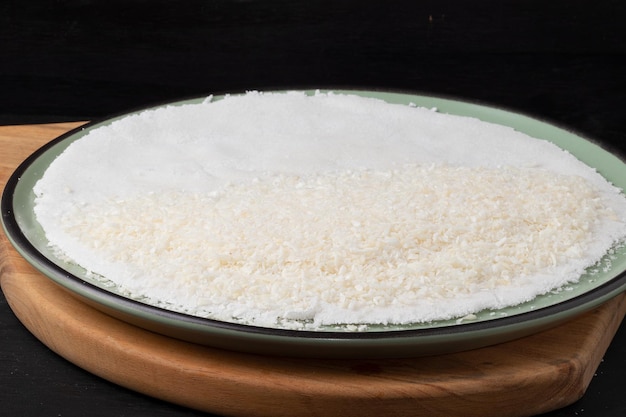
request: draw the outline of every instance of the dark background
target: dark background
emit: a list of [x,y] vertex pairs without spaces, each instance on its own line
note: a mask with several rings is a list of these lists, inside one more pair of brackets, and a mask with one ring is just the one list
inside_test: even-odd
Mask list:
[[[225,92],[293,88],[352,88],[396,90],[468,100],[521,112],[563,126],[622,155],[626,150],[626,77],[626,2],[615,0],[429,0],[395,1],[198,0],[44,1],[0,1],[0,125],[97,119],[170,100]],[[116,386],[87,373],[55,355],[30,335],[12,314],[4,298],[0,296],[0,414],[20,416],[198,416],[203,414],[154,400]],[[621,328],[583,399],[548,416],[626,416],[626,329]]]

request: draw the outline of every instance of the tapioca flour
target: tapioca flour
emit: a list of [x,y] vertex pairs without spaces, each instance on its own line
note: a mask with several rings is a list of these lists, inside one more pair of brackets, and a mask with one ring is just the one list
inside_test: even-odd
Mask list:
[[35,187],[35,214],[55,250],[95,275],[108,279],[128,296],[193,315],[265,326],[314,329],[324,325],[404,324],[450,319],[525,302],[576,280],[626,236],[626,197],[593,169],[550,142],[535,139],[507,127],[408,105],[390,104],[378,99],[334,93],[250,93],[195,104],[161,107],[125,117],[93,130],[70,145],[50,166]]

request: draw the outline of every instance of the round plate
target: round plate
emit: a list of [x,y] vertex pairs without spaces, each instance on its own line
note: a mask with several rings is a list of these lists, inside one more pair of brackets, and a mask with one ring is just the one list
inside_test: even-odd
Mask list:
[[[555,326],[603,303],[626,289],[626,249],[620,248],[604,260],[607,268],[597,273],[582,276],[579,282],[517,306],[493,311],[482,311],[472,320],[455,320],[400,326],[370,326],[367,331],[353,332],[331,326],[317,331],[267,328],[213,320],[184,314],[149,305],[117,293],[115,287],[89,278],[83,269],[56,256],[50,249],[44,234],[34,214],[34,185],[42,176],[49,164],[70,144],[90,131],[127,115],[83,126],[56,139],[38,150],[20,165],[9,180],[2,196],[2,224],[11,243],[26,260],[42,273],[77,297],[99,310],[137,326],[183,340],[215,347],[251,353],[303,357],[403,357],[447,353],[478,348],[519,338]],[[471,103],[439,98],[397,93],[365,91],[336,91],[382,99],[388,102],[435,108],[440,112],[472,117],[510,127],[536,138],[547,140],[566,150],[588,165],[594,168],[617,187],[626,188],[626,165],[619,158],[595,144],[559,127],[516,113]],[[176,105],[203,102],[203,97],[169,104]]]

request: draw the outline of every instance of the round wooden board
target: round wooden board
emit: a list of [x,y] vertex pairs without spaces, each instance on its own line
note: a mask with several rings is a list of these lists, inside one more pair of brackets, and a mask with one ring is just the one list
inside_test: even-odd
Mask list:
[[[185,406],[219,414],[237,416],[446,416],[483,417],[530,416],[568,405],[582,396],[626,312],[626,295],[620,295],[595,310],[556,328],[519,340],[476,350],[440,356],[381,360],[314,360],[258,356],[220,350],[176,340],[146,331],[108,316],[79,301],[35,270],[15,252],[4,235],[0,235],[0,265],[2,289],[14,313],[36,337],[60,355],[86,370],[130,389]],[[76,124],[9,127],[0,128],[0,177],[2,185],[17,164],[37,147]]]

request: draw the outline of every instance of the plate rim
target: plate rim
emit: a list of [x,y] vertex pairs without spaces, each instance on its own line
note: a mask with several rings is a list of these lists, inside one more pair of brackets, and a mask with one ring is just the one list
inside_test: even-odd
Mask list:
[[[626,269],[607,281],[579,295],[538,309],[478,322],[466,321],[456,325],[412,329],[376,330],[361,332],[279,328],[258,326],[195,316],[144,303],[106,290],[75,275],[56,264],[35,247],[21,228],[16,217],[19,209],[14,206],[15,191],[23,174],[40,158],[53,147],[68,140],[80,132],[109,123],[117,118],[166,105],[186,103],[206,99],[207,95],[195,97],[142,107],[135,110],[88,122],[67,132],[48,142],[29,155],[15,170],[8,179],[3,191],[0,209],[2,213],[2,224],[9,241],[26,261],[52,281],[91,304],[101,303],[104,298],[120,308],[121,315],[138,314],[141,320],[146,314],[173,323],[181,323],[194,329],[199,328],[237,335],[267,337],[280,340],[307,341],[316,344],[320,341],[337,343],[342,346],[347,342],[349,347],[363,343],[367,346],[381,341],[417,339],[425,340],[464,334],[488,335],[498,329],[507,328],[516,333],[516,328],[536,321],[541,328],[542,323],[567,312],[572,312],[565,320],[590,310],[622,292],[626,286]],[[437,101],[441,100],[484,108],[490,111],[500,111],[562,130],[596,146],[602,151],[622,161],[618,155],[608,150],[598,143],[549,121],[545,121],[521,112],[461,99],[388,90],[353,90],[343,89],[298,90],[303,91],[330,91],[339,93],[384,94],[399,95]],[[270,90],[271,92],[296,91],[292,89],[280,90]],[[111,307],[106,303],[105,311]],[[107,313],[115,315],[115,310]]]

